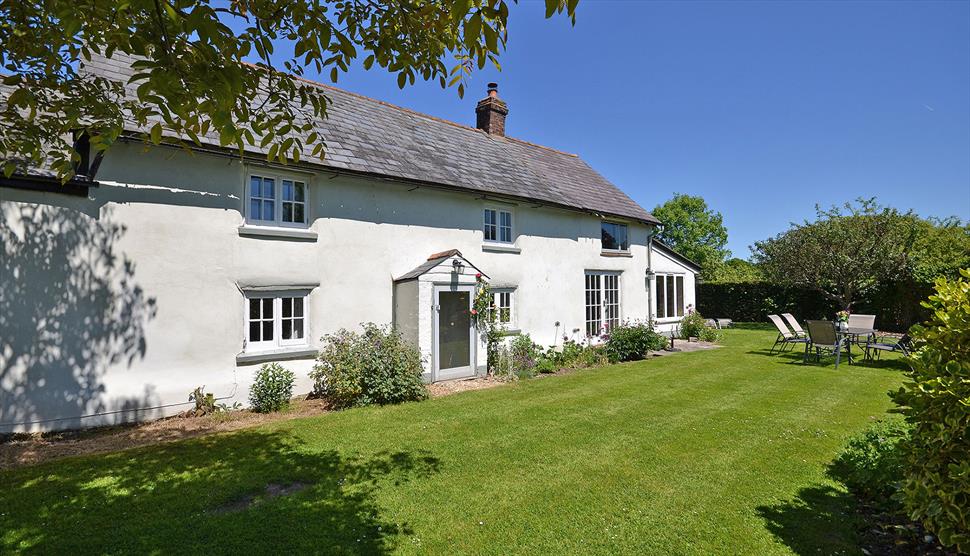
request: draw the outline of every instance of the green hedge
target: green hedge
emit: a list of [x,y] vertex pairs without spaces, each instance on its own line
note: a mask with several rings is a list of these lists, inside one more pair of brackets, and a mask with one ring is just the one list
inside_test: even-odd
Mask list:
[[[764,282],[747,283],[700,283],[697,287],[697,305],[700,312],[708,318],[729,318],[735,321],[765,322],[768,314],[793,313],[799,320],[832,318],[839,309],[836,303],[825,298],[822,294],[810,289],[785,286]],[[928,317],[928,310],[919,303],[932,293],[932,285],[907,282],[884,284],[853,303],[852,312],[877,315],[876,327],[884,331],[906,331],[913,324],[923,321]]]

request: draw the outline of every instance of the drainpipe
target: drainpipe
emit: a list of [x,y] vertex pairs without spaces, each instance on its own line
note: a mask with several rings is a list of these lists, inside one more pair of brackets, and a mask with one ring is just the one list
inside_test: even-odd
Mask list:
[[654,280],[655,274],[652,269],[652,260],[653,242],[654,238],[662,228],[658,225],[653,227],[648,230],[647,247],[647,267],[645,272],[647,283],[648,321],[652,326],[654,320],[653,302]]

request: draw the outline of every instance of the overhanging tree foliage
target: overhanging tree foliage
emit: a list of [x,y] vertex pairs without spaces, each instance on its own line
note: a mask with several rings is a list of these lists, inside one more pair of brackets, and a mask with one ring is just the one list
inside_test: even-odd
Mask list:
[[[322,158],[326,138],[313,131],[315,122],[325,117],[328,102],[323,90],[298,78],[309,68],[335,81],[359,58],[366,69],[376,65],[396,75],[400,88],[418,78],[437,81],[443,88],[455,85],[462,96],[468,75],[490,63],[496,66],[506,44],[509,7],[507,0],[233,0],[225,3],[207,0],[47,0],[43,2],[0,0],[0,63],[6,76],[2,81],[6,103],[0,105],[0,154],[6,176],[27,165],[48,164],[66,180],[81,157],[73,148],[72,135],[83,132],[89,136],[92,150],[104,151],[122,134],[126,118],[145,131],[146,139],[156,144],[174,137],[199,144],[201,135],[216,134],[222,145],[243,151],[248,145],[269,148],[268,159],[298,159],[304,151]],[[110,57],[114,52],[138,57],[130,83],[92,76],[80,67],[93,53]],[[574,20],[577,0],[545,0],[547,17],[564,13]],[[137,88],[134,96],[124,94],[128,84]],[[256,64],[242,63],[253,56]],[[282,43],[287,52],[276,52]]]
[[908,257],[917,236],[916,218],[910,213],[901,213],[895,209],[879,206],[874,199],[860,199],[855,203],[824,210],[816,205],[817,221],[793,225],[789,230],[773,238],[756,243],[752,249],[755,260],[771,280],[777,283],[812,288],[838,303],[844,310],[849,310],[854,299],[882,283],[900,278],[907,267]]

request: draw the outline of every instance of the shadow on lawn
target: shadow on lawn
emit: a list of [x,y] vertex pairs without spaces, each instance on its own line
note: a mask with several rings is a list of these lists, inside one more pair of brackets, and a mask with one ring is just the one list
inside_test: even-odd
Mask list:
[[61,460],[54,465],[19,469],[0,476],[0,552],[51,553],[190,553],[205,552],[228,553],[302,552],[317,553],[384,553],[394,548],[402,534],[409,534],[408,524],[383,521],[375,496],[381,488],[437,473],[441,462],[427,453],[381,453],[365,458],[350,458],[333,451],[313,452],[285,433],[248,431],[89,458]]
[[757,507],[757,512],[764,519],[767,529],[797,554],[814,554],[858,553],[859,544],[857,533],[859,517],[855,510],[857,501],[848,493],[840,491],[830,485],[814,485],[800,490],[794,499],[777,505]]
[[[835,357],[831,355],[823,355],[820,361],[815,361],[814,356],[809,354],[808,362],[804,360],[804,348],[781,352],[776,351],[772,352],[767,348],[750,350],[745,353],[770,357],[779,362],[790,365],[826,367],[834,368]],[[850,365],[855,368],[892,369],[901,371],[905,371],[910,368],[903,357],[886,358],[877,360],[865,360],[859,351],[853,349],[852,354],[855,362]],[[840,367],[849,365],[843,356]]]

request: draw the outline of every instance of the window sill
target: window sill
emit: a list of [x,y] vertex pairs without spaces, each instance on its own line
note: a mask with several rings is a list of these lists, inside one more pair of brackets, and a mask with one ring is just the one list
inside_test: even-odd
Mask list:
[[521,253],[521,248],[515,246],[511,244],[491,243],[484,243],[482,246],[482,251],[485,252],[510,253],[517,254]]
[[318,350],[306,347],[299,347],[295,348],[287,348],[253,352],[242,352],[236,355],[236,363],[240,365],[275,361],[289,359],[300,359],[315,358],[318,354]]
[[632,258],[633,254],[629,251],[609,250],[601,250],[601,256],[608,257],[617,257]]
[[304,241],[316,241],[318,237],[317,233],[311,230],[302,228],[269,227],[263,226],[243,225],[238,227],[238,232],[240,236],[249,237],[255,237],[279,239],[288,239]]

